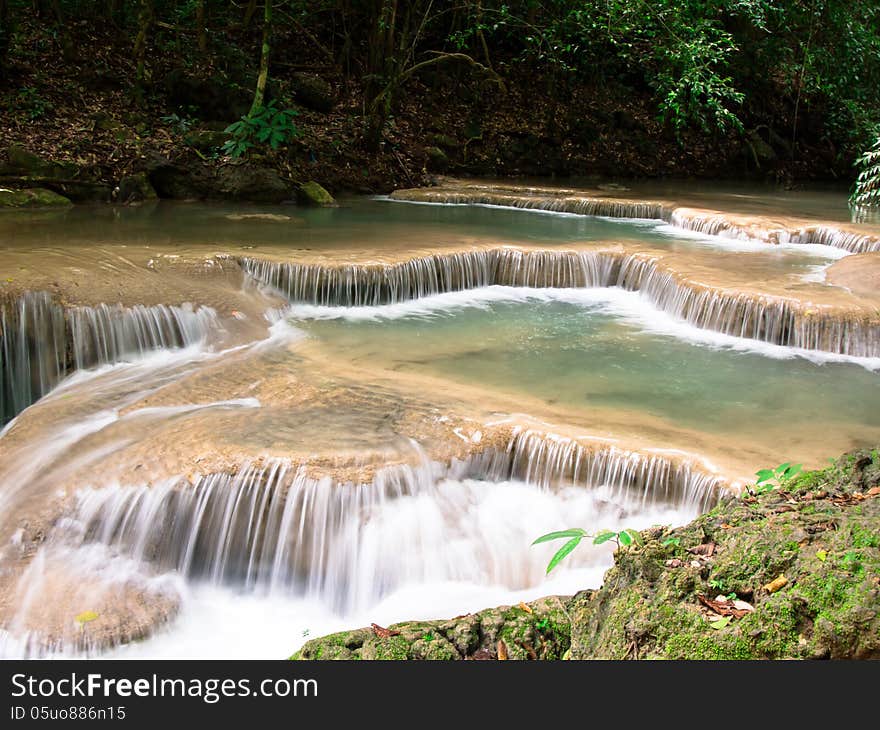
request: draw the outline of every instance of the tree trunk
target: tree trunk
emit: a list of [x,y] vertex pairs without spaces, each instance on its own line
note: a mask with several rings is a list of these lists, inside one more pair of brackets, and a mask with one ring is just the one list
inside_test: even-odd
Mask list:
[[249,0],[248,6],[246,8],[242,24],[242,29],[246,31],[249,27],[253,17],[256,11],[257,4],[257,0]]
[[198,47],[200,54],[205,55],[207,48],[206,15],[206,0],[197,0],[195,23],[196,23]]
[[7,61],[9,48],[11,41],[12,32],[11,25],[11,17],[8,0],[0,0],[0,70],[5,68]]
[[264,13],[264,21],[262,37],[262,43],[259,73],[253,101],[249,114],[253,116],[263,107],[266,87],[269,73],[269,66],[270,46],[272,22],[272,0],[265,0]]
[[136,65],[136,70],[135,79],[137,90],[142,91],[145,78],[145,63],[147,43],[150,31],[154,21],[154,13],[153,0],[141,0],[140,11],[138,21],[138,32],[135,40],[133,52]]

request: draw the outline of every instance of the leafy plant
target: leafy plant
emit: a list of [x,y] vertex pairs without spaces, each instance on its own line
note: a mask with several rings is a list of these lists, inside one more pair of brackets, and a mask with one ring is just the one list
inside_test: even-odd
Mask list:
[[265,144],[275,150],[283,143],[291,140],[299,135],[299,130],[293,122],[293,118],[297,115],[296,109],[278,109],[272,100],[254,113],[242,116],[240,120],[228,126],[225,130],[232,137],[221,147],[224,153],[234,158],[240,157],[257,144]]
[[669,537],[662,541],[662,546],[670,546],[679,547],[681,543],[681,537]]
[[756,472],[757,479],[754,492],[757,494],[762,494],[784,486],[802,470],[802,464],[793,464],[786,462],[773,469],[762,469]]
[[31,87],[23,87],[18,92],[16,96],[16,107],[24,113],[30,121],[34,121],[44,116],[54,108],[53,104],[49,101],[43,98],[35,88]]
[[595,535],[591,535],[581,528],[573,528],[567,530],[551,532],[536,539],[531,545],[535,545],[559,539],[569,538],[567,542],[554,554],[547,566],[546,573],[548,574],[569,554],[578,546],[583,539],[589,537],[593,537],[593,544],[598,545],[614,539],[618,549],[629,546],[634,543],[642,544],[642,538],[638,531],[631,529],[626,529],[619,531],[603,530]]
[[182,117],[176,113],[174,113],[161,117],[161,121],[171,127],[175,133],[182,135],[187,133],[195,123],[194,119],[187,117]]
[[850,201],[855,207],[867,207],[880,206],[880,136],[879,134],[874,145],[859,158],[856,163],[860,170]]

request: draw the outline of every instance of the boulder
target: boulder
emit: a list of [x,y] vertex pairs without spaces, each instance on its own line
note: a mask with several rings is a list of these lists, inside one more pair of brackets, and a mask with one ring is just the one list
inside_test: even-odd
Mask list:
[[315,111],[326,113],[331,111],[335,105],[335,96],[329,83],[317,75],[305,73],[293,73],[290,78],[290,86],[294,92],[296,102],[302,106]]
[[427,165],[430,170],[436,172],[444,172],[448,170],[449,164],[449,159],[446,153],[441,148],[434,146],[425,148],[425,152],[427,160]]
[[199,78],[191,75],[180,69],[175,69],[166,75],[163,82],[167,99],[172,108],[176,109],[189,116],[195,116],[202,120],[223,121],[230,122],[239,118],[249,111],[253,94],[252,90],[218,77]]
[[241,165],[227,166],[220,169],[217,176],[217,184],[216,191],[221,199],[256,202],[277,203],[291,199],[291,190],[274,169],[261,167],[250,164]]
[[221,130],[203,129],[189,131],[184,138],[185,142],[190,146],[202,152],[210,152],[222,147],[230,138],[229,134]]
[[20,190],[15,190],[0,188],[0,208],[29,208],[52,207],[68,206],[72,204],[70,200],[50,190],[41,188],[31,188]]
[[274,203],[290,200],[292,194],[290,187],[283,181],[275,170],[248,163],[224,166],[216,171],[205,165],[182,165],[174,163],[163,157],[157,156],[147,162],[147,178],[160,197],[175,199],[200,199],[229,200]]
[[151,184],[147,175],[144,171],[123,177],[115,191],[115,198],[118,202],[125,203],[136,203],[158,199],[158,195]]
[[47,161],[18,144],[11,144],[7,150],[7,163],[0,168],[0,174],[25,176],[39,178],[52,178],[67,179],[77,177],[81,172],[80,168],[72,163],[59,163]]
[[321,207],[333,207],[337,205],[335,200],[328,191],[315,181],[310,181],[299,185],[299,200],[306,205]]

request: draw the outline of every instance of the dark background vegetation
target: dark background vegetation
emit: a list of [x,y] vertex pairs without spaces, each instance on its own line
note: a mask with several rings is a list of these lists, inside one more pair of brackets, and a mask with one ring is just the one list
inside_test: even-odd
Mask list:
[[[507,0],[277,0],[267,9],[261,0],[0,0],[0,152],[15,143],[49,160],[74,163],[96,180],[117,181],[124,175],[166,164],[212,169],[232,165],[260,166],[291,182],[315,179],[332,190],[377,191],[423,183],[431,173],[490,176],[673,177],[755,178],[790,184],[819,180],[852,183],[854,159],[876,139],[880,114],[880,4],[875,0]],[[223,147],[232,135],[224,129],[243,116],[254,123],[239,130],[241,145]],[[283,119],[259,114],[266,109],[295,111]],[[166,186],[159,193],[184,198],[188,190]]]

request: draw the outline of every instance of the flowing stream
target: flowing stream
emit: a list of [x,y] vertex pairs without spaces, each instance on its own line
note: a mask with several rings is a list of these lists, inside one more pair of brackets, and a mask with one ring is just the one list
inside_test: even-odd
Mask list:
[[[850,447],[880,443],[880,325],[868,303],[824,277],[851,252],[842,239],[768,242],[713,224],[685,226],[665,203],[617,203],[613,206],[538,205],[541,196],[494,192],[446,199],[456,205],[411,205],[359,198],[331,210],[164,204],[140,209],[96,209],[0,218],[0,464],[0,656],[283,657],[312,636],[366,624],[448,616],[598,586],[613,557],[610,545],[583,545],[549,576],[544,573],[554,545],[530,546],[540,533],[577,526],[592,530],[685,523],[775,458],[816,465]],[[839,227],[837,198],[822,196],[831,225]],[[850,242],[874,232],[846,229]]]

